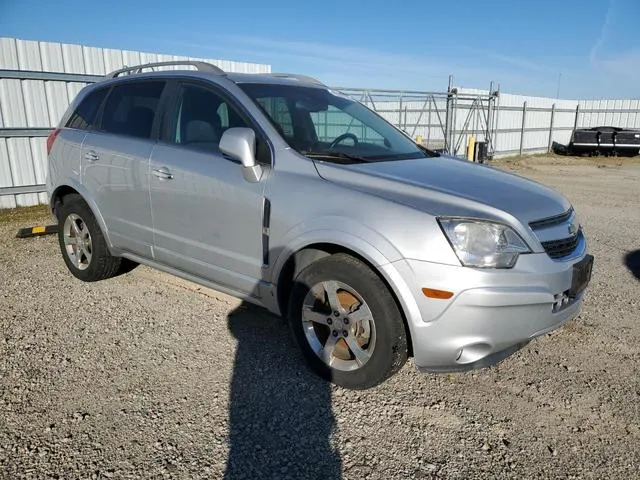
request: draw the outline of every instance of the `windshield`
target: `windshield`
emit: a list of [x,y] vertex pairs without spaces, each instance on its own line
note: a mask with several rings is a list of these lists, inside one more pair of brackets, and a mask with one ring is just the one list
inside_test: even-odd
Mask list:
[[422,148],[378,115],[360,103],[340,94],[321,88],[272,84],[240,84],[240,86],[263,110],[284,139],[293,149],[306,156],[323,160],[344,163],[384,161],[423,158],[436,155]]

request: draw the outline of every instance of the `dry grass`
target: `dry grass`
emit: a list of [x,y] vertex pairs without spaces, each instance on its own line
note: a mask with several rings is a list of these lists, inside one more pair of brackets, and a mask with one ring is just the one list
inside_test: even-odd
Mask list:
[[24,223],[24,227],[31,226],[35,223],[45,221],[49,223],[54,223],[54,220],[47,206],[45,205],[36,205],[38,206],[26,207],[19,207],[11,209],[0,209],[0,224],[17,224]]

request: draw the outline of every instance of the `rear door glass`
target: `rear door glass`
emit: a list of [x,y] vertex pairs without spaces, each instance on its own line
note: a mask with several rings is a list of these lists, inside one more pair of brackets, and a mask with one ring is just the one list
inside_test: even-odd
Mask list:
[[154,121],[165,84],[164,80],[127,83],[115,86],[107,99],[102,118],[100,129],[105,132],[142,138],[150,138]]

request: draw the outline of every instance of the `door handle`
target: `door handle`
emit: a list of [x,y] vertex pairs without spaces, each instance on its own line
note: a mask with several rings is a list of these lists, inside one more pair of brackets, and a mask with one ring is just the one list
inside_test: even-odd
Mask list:
[[170,172],[166,167],[162,167],[157,169],[153,169],[153,175],[160,179],[165,180],[170,180],[174,178],[172,174]]
[[92,162],[99,160],[99,157],[95,151],[89,151],[84,154],[85,161],[86,160]]

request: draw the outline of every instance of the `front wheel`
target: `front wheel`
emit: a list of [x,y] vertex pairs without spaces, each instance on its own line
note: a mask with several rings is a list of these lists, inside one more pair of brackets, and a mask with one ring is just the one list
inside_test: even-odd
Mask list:
[[336,254],[321,259],[313,263],[300,272],[295,279],[289,306],[289,319],[292,333],[312,371],[337,385],[351,389],[367,389],[380,384],[398,371],[407,360],[407,338],[401,314],[393,297],[384,283],[366,264],[351,256],[344,254]]

